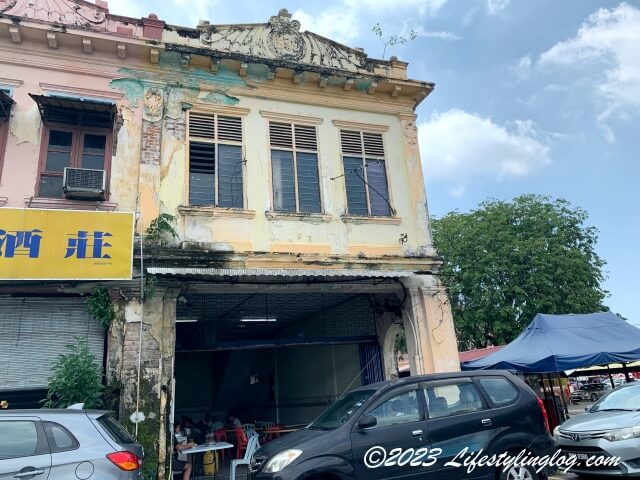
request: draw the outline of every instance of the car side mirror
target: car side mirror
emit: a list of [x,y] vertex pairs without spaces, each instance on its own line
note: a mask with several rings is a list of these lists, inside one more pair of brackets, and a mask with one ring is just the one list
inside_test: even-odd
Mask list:
[[359,419],[358,424],[358,428],[361,429],[365,429],[370,428],[376,426],[377,422],[377,418],[371,415],[364,415]]
[[585,412],[589,412],[591,408],[592,407],[585,407]]

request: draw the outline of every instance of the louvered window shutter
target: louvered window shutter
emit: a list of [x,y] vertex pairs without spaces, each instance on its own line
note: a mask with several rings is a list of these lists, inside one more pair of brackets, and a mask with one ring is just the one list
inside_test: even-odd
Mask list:
[[270,122],[269,127],[270,142],[272,150],[272,170],[273,202],[275,211],[321,213],[321,203],[319,182],[316,127],[312,126],[296,125],[279,122]]
[[388,216],[393,213],[389,202],[388,186],[385,165],[385,157],[383,137],[380,133],[361,132],[348,130],[341,130],[341,140],[347,195],[348,213],[355,215]]
[[213,205],[228,208],[243,208],[243,196],[242,119],[238,117],[219,115],[210,115],[198,113],[189,113],[189,176],[190,180],[189,201],[191,205]]

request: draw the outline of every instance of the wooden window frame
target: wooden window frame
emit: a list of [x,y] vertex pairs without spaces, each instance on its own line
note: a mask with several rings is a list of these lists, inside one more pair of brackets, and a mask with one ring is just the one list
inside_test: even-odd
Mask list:
[[[51,172],[46,170],[47,156],[49,149],[50,130],[72,132],[72,142],[70,156],[69,168],[82,168],[82,155],[84,136],[87,134],[105,135],[105,156],[104,160],[105,180],[105,193],[104,202],[109,199],[109,190],[111,165],[113,144],[113,131],[109,129],[103,128],[76,126],[59,123],[51,123],[47,124],[43,124],[38,170],[35,187],[36,197],[40,197],[40,189],[41,179],[42,175],[49,176],[63,177],[64,172]],[[66,198],[62,196],[59,198]]]
[[[346,173],[344,157],[360,158],[365,182],[365,196],[367,204],[367,215],[354,213],[349,210],[347,184],[345,179],[344,188],[348,215],[355,217],[359,216],[364,218],[375,217],[372,212],[369,189],[368,173],[366,164],[367,160],[375,160],[382,161],[384,165],[385,178],[387,187],[387,200],[389,208],[389,215],[377,216],[383,218],[392,218],[396,216],[396,211],[391,200],[391,191],[389,179],[389,172],[387,164],[386,143],[382,132],[378,131],[370,131],[354,128],[344,127],[339,129],[340,137],[340,149],[342,162],[343,176],[346,180],[347,171]],[[349,131],[359,133],[362,154],[348,153],[343,153],[342,140],[342,131]],[[377,134],[381,135],[384,154],[383,156],[366,154],[364,138],[364,133]]]
[[[244,144],[245,134],[244,130],[245,126],[243,115],[238,113],[197,111],[189,111],[186,119],[187,131],[186,139],[187,141],[186,149],[187,159],[187,173],[186,177],[187,187],[186,192],[187,200],[186,204],[194,208],[204,208],[208,207],[221,208],[233,208],[237,210],[244,210],[247,203],[245,193],[246,186],[245,157],[245,149]],[[192,140],[196,142],[209,144],[215,146],[214,171],[214,205],[191,205],[190,196],[190,144]],[[241,148],[242,168],[242,203],[241,207],[219,207],[219,151],[218,146],[221,145],[239,146]],[[241,135],[242,139],[239,143],[229,140],[219,140],[218,121],[219,116],[239,118],[241,125]],[[213,117],[214,121],[214,139],[192,136],[189,127],[191,114]]]
[[[271,179],[271,186],[272,210],[276,212],[288,213],[311,214],[324,214],[324,205],[321,186],[320,157],[317,125],[300,122],[294,122],[282,120],[270,120],[268,123],[268,132],[270,159]],[[296,208],[294,212],[275,210],[275,189],[273,183],[273,159],[272,154],[274,150],[287,151],[292,152],[293,158],[294,185]],[[304,212],[300,210],[299,186],[298,183],[297,152],[304,153],[311,153],[316,155],[318,180],[318,188],[320,200],[320,212]],[[292,148],[281,146],[275,146],[271,144],[271,137],[270,133],[271,123],[277,123],[290,126],[291,130]],[[316,145],[316,149],[312,150],[296,147],[296,135],[295,130],[296,126],[300,127],[313,128],[315,132]]]

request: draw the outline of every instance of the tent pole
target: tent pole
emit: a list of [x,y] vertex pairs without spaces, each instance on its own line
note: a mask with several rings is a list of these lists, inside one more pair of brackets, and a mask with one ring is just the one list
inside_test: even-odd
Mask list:
[[610,369],[609,364],[607,364],[607,369],[611,385],[612,389],[615,388],[615,387],[612,375]]
[[622,363],[623,371],[623,372],[625,376],[626,382],[630,382],[631,381],[629,373],[627,366],[627,363]]

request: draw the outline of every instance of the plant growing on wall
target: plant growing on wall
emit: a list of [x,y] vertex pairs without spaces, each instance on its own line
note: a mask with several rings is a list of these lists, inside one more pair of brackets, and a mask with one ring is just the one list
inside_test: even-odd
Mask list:
[[176,220],[175,216],[165,213],[160,213],[158,217],[151,221],[150,224],[145,233],[145,240],[151,245],[163,245],[179,237],[174,227]]
[[397,45],[397,44],[404,45],[409,42],[413,41],[417,37],[417,33],[415,30],[411,30],[406,36],[402,35],[392,35],[385,38],[383,29],[379,22],[373,26],[372,30],[379,39],[384,46],[382,55],[382,59],[384,60],[387,48],[387,47]]
[[65,408],[76,403],[84,403],[85,408],[99,408],[103,406],[102,396],[105,388],[101,382],[101,370],[85,339],[76,338],[76,344],[67,345],[68,353],[60,355],[51,370],[51,376],[49,380],[47,398],[41,401],[47,408]]
[[86,298],[87,307],[90,314],[99,321],[105,330],[108,330],[111,323],[115,316],[115,311],[110,297],[106,288],[97,288]]

